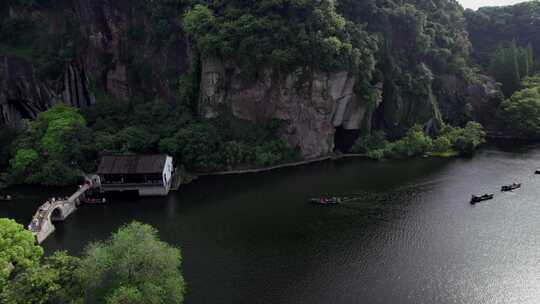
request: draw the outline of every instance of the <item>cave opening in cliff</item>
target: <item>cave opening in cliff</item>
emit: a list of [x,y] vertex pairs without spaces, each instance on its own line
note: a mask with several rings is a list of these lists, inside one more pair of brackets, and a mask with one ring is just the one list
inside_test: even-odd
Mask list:
[[341,152],[345,153],[350,151],[352,147],[358,138],[360,134],[360,130],[348,130],[340,126],[336,128],[334,139],[334,152]]

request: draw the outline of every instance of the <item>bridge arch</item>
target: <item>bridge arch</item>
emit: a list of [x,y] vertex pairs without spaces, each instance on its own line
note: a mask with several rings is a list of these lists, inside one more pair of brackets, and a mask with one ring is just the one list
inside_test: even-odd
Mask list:
[[49,215],[49,220],[52,222],[56,221],[60,221],[64,219],[64,211],[62,207],[63,206],[55,206],[51,211]]

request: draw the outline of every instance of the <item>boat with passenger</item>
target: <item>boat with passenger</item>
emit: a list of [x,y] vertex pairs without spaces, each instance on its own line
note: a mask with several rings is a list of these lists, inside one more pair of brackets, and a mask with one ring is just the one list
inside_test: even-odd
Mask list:
[[493,199],[494,198],[494,194],[485,194],[483,195],[479,195],[481,196],[476,195],[472,195],[470,203],[473,204],[484,201]]
[[325,197],[322,197],[318,198],[313,198],[309,200],[310,203],[320,205],[336,205],[342,203],[342,199],[338,197],[331,197],[329,198]]
[[501,191],[504,192],[512,191],[521,187],[521,183],[514,183],[510,185],[504,185],[501,187]]
[[85,198],[81,200],[84,204],[91,205],[97,205],[106,204],[107,202],[106,198],[88,197]]

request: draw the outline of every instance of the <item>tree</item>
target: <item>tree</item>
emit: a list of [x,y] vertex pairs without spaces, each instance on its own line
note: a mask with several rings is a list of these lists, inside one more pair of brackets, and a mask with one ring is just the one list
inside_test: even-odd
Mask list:
[[9,281],[6,287],[0,295],[0,300],[6,304],[25,304],[29,303],[36,304],[40,304],[49,303],[50,295],[60,289],[58,271],[47,265],[39,265],[30,268],[17,275],[14,279]]
[[31,232],[27,230],[21,225],[10,219],[0,218],[0,290],[1,292],[11,274],[13,271],[17,273],[36,266],[40,258],[43,254],[43,249],[37,245],[34,237]]
[[53,269],[57,276],[56,283],[59,287],[52,293],[48,293],[50,302],[59,303],[69,303],[76,302],[82,298],[82,291],[84,287],[76,276],[76,271],[80,264],[80,258],[68,255],[66,251],[57,251],[52,255],[46,258],[45,257],[44,265],[50,269]]
[[490,74],[494,76],[496,80],[502,83],[502,89],[506,97],[509,96],[518,89],[519,89],[522,77],[526,77],[529,73],[528,56],[525,50],[517,46],[515,41],[514,41],[508,45],[501,45],[494,53],[491,58],[488,70]]
[[503,102],[500,107],[500,113],[502,118],[507,124],[509,130],[517,133],[535,138],[540,137],[540,87],[534,87],[532,88],[524,89],[513,94],[512,97]]
[[421,155],[427,152],[431,151],[432,145],[433,144],[431,138],[424,133],[420,125],[415,125],[407,131],[406,135],[399,140],[395,142],[390,144],[387,149],[388,155],[395,158],[399,158],[416,156]]
[[208,123],[195,123],[181,129],[172,137],[161,140],[159,145],[161,151],[173,155],[176,160],[186,165],[187,168],[197,171],[206,171],[218,169],[223,165],[222,155],[219,152],[223,145],[221,137],[217,129]]
[[184,281],[180,269],[182,260],[180,250],[169,245],[159,240],[156,230],[150,226],[138,222],[134,222],[121,228],[106,241],[91,244],[86,250],[81,260],[80,267],[76,270],[76,274],[85,290],[84,295],[85,302],[99,302],[104,299],[109,303],[183,303]]
[[50,185],[64,185],[73,183],[77,178],[80,168],[85,161],[86,155],[84,147],[89,145],[91,138],[90,130],[86,126],[86,122],[77,109],[60,103],[55,105],[48,110],[39,114],[36,120],[31,122],[26,130],[14,144],[15,155],[10,162],[10,173],[16,182],[35,183]]
[[466,124],[465,128],[456,128],[449,126],[444,126],[438,138],[447,138],[451,144],[451,148],[457,152],[461,154],[472,154],[481,144],[485,143],[485,138],[486,134],[483,129],[482,125],[476,122],[471,121]]

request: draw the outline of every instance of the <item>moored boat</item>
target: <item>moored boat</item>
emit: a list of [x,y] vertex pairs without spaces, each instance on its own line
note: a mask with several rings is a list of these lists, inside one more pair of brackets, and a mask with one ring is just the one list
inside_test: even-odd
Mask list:
[[538,169],[536,169],[535,174],[540,174],[540,168]]
[[10,201],[14,198],[10,195],[0,195],[0,201]]
[[480,196],[474,195],[472,195],[470,203],[473,204],[484,201],[493,199],[494,198],[494,194],[485,194]]
[[501,187],[501,191],[505,192],[512,191],[521,187],[521,183],[514,183],[510,185],[505,185]]

